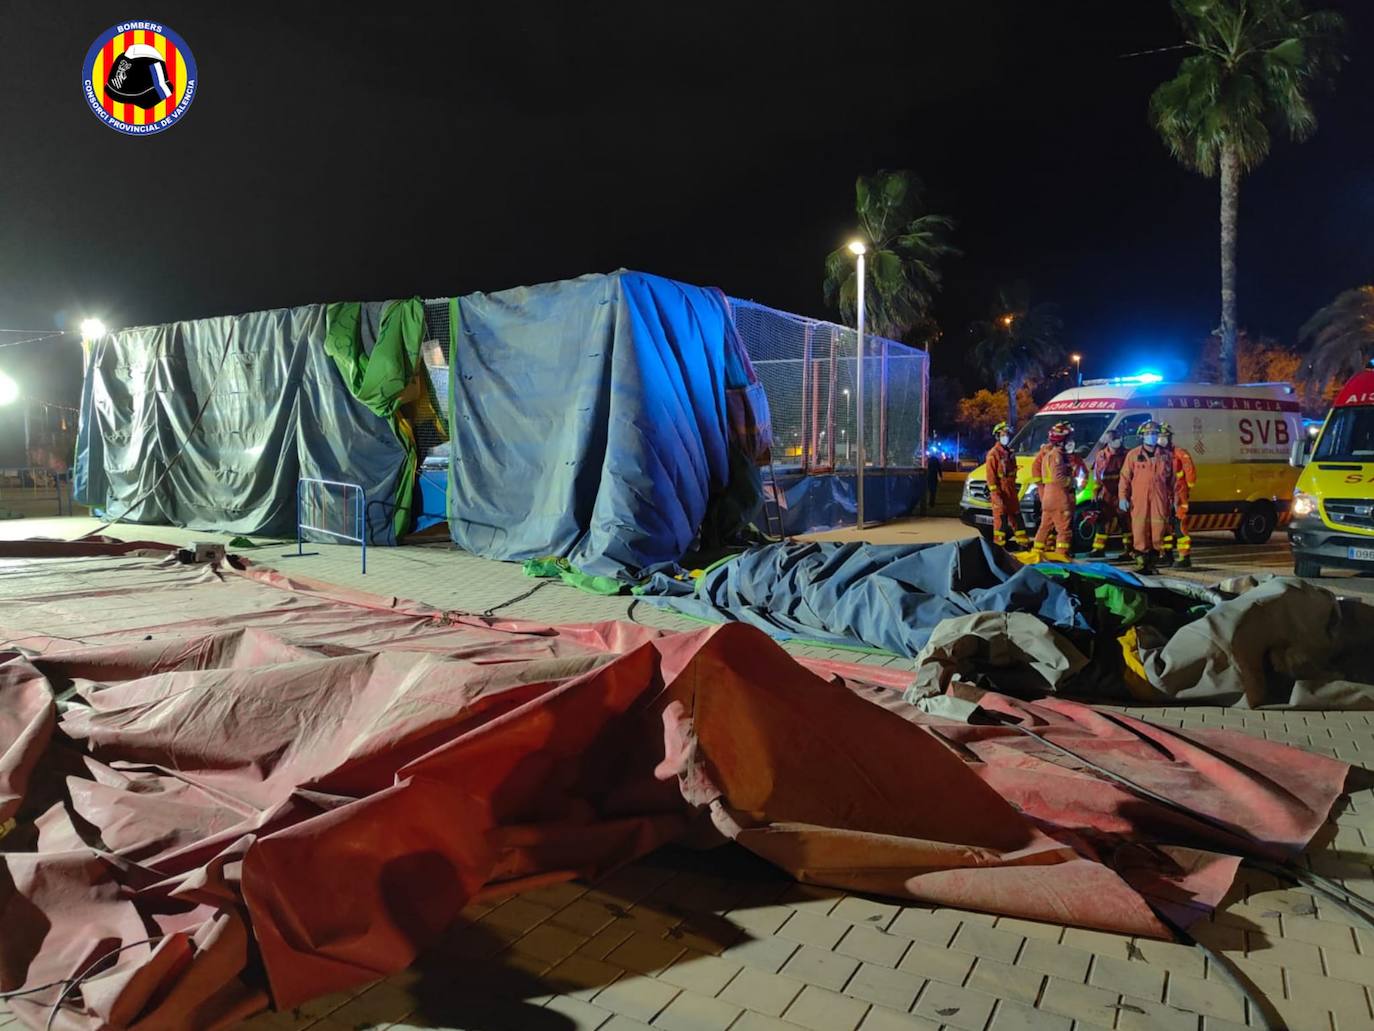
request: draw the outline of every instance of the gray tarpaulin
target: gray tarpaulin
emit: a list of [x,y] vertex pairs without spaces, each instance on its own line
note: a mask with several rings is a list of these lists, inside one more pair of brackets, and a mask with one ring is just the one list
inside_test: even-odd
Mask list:
[[1331,709],[1374,709],[1374,677],[1369,660],[1374,639],[1374,606],[1298,580],[1277,577],[1218,603],[1203,615],[1167,632],[1160,627],[1169,623],[1146,617],[1123,642],[1135,652],[1135,672],[1121,668],[1121,643],[1101,632],[1093,638],[1089,661],[1066,635],[1033,616],[1016,613],[981,613],[941,622],[916,660],[910,697],[920,697],[943,691],[956,677],[1012,694],[1049,692],[1104,702],[1227,705],[1245,708]]
[[388,512],[377,513],[376,505],[390,505],[404,455],[386,423],[351,396],[324,348],[324,305],[307,306],[124,330],[94,342],[88,364],[76,474],[77,500],[116,518],[238,533],[294,535],[296,485],[300,476],[360,483],[373,510],[367,523],[377,544],[392,542]]

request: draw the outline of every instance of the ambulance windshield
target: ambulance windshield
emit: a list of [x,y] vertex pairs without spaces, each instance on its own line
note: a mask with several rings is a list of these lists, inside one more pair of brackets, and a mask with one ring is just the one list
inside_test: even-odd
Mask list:
[[1115,416],[1113,412],[1069,413],[1037,414],[1016,434],[1010,447],[1017,455],[1034,455],[1047,441],[1049,428],[1059,422],[1066,422],[1074,428],[1074,442],[1077,450],[1095,446]]
[[1316,448],[1314,456],[1315,461],[1374,462],[1374,406],[1342,407],[1334,410]]

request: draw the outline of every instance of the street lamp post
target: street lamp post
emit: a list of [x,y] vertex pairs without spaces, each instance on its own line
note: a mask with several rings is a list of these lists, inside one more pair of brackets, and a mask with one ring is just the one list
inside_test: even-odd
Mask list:
[[864,496],[865,443],[864,438],[864,370],[863,363],[865,351],[865,262],[866,246],[862,241],[855,239],[848,244],[848,248],[857,258],[857,313],[856,324],[857,346],[857,366],[856,383],[857,419],[855,425],[857,441],[856,497],[856,519],[858,529],[865,527]]
[[1075,363],[1076,381],[1076,385],[1081,386],[1082,382],[1081,361],[1082,355],[1078,353],[1073,353],[1070,358]]

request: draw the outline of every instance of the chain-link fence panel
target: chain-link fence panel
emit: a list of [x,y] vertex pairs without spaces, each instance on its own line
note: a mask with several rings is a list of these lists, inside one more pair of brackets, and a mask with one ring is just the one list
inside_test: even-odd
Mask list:
[[[776,467],[810,472],[858,467],[860,424],[857,333],[854,329],[778,311],[751,301],[729,300],[741,338],[767,394],[773,422]],[[866,336],[863,366],[862,452],[866,468],[910,469],[925,466],[926,408],[928,369],[928,353],[879,337]]]

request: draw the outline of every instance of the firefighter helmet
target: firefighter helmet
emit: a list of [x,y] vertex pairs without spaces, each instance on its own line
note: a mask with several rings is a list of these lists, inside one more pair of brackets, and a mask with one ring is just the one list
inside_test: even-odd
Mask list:
[[1152,433],[1157,434],[1161,432],[1160,424],[1153,421],[1148,421],[1141,425],[1138,431],[1141,437]]
[[992,428],[992,434],[994,437],[998,437],[1003,433],[1010,433],[1011,429],[1009,425],[1006,421],[1000,421]]
[[1161,437],[1172,437],[1174,432],[1172,426],[1168,423],[1161,423],[1159,427],[1158,432]]
[[132,104],[146,111],[173,97],[173,87],[168,77],[165,58],[154,46],[144,43],[136,43],[126,49],[112,62],[105,86],[105,92],[117,102]]
[[1051,426],[1048,432],[1048,439],[1051,444],[1058,444],[1067,441],[1073,434],[1073,429],[1072,425],[1066,422],[1060,422]]

